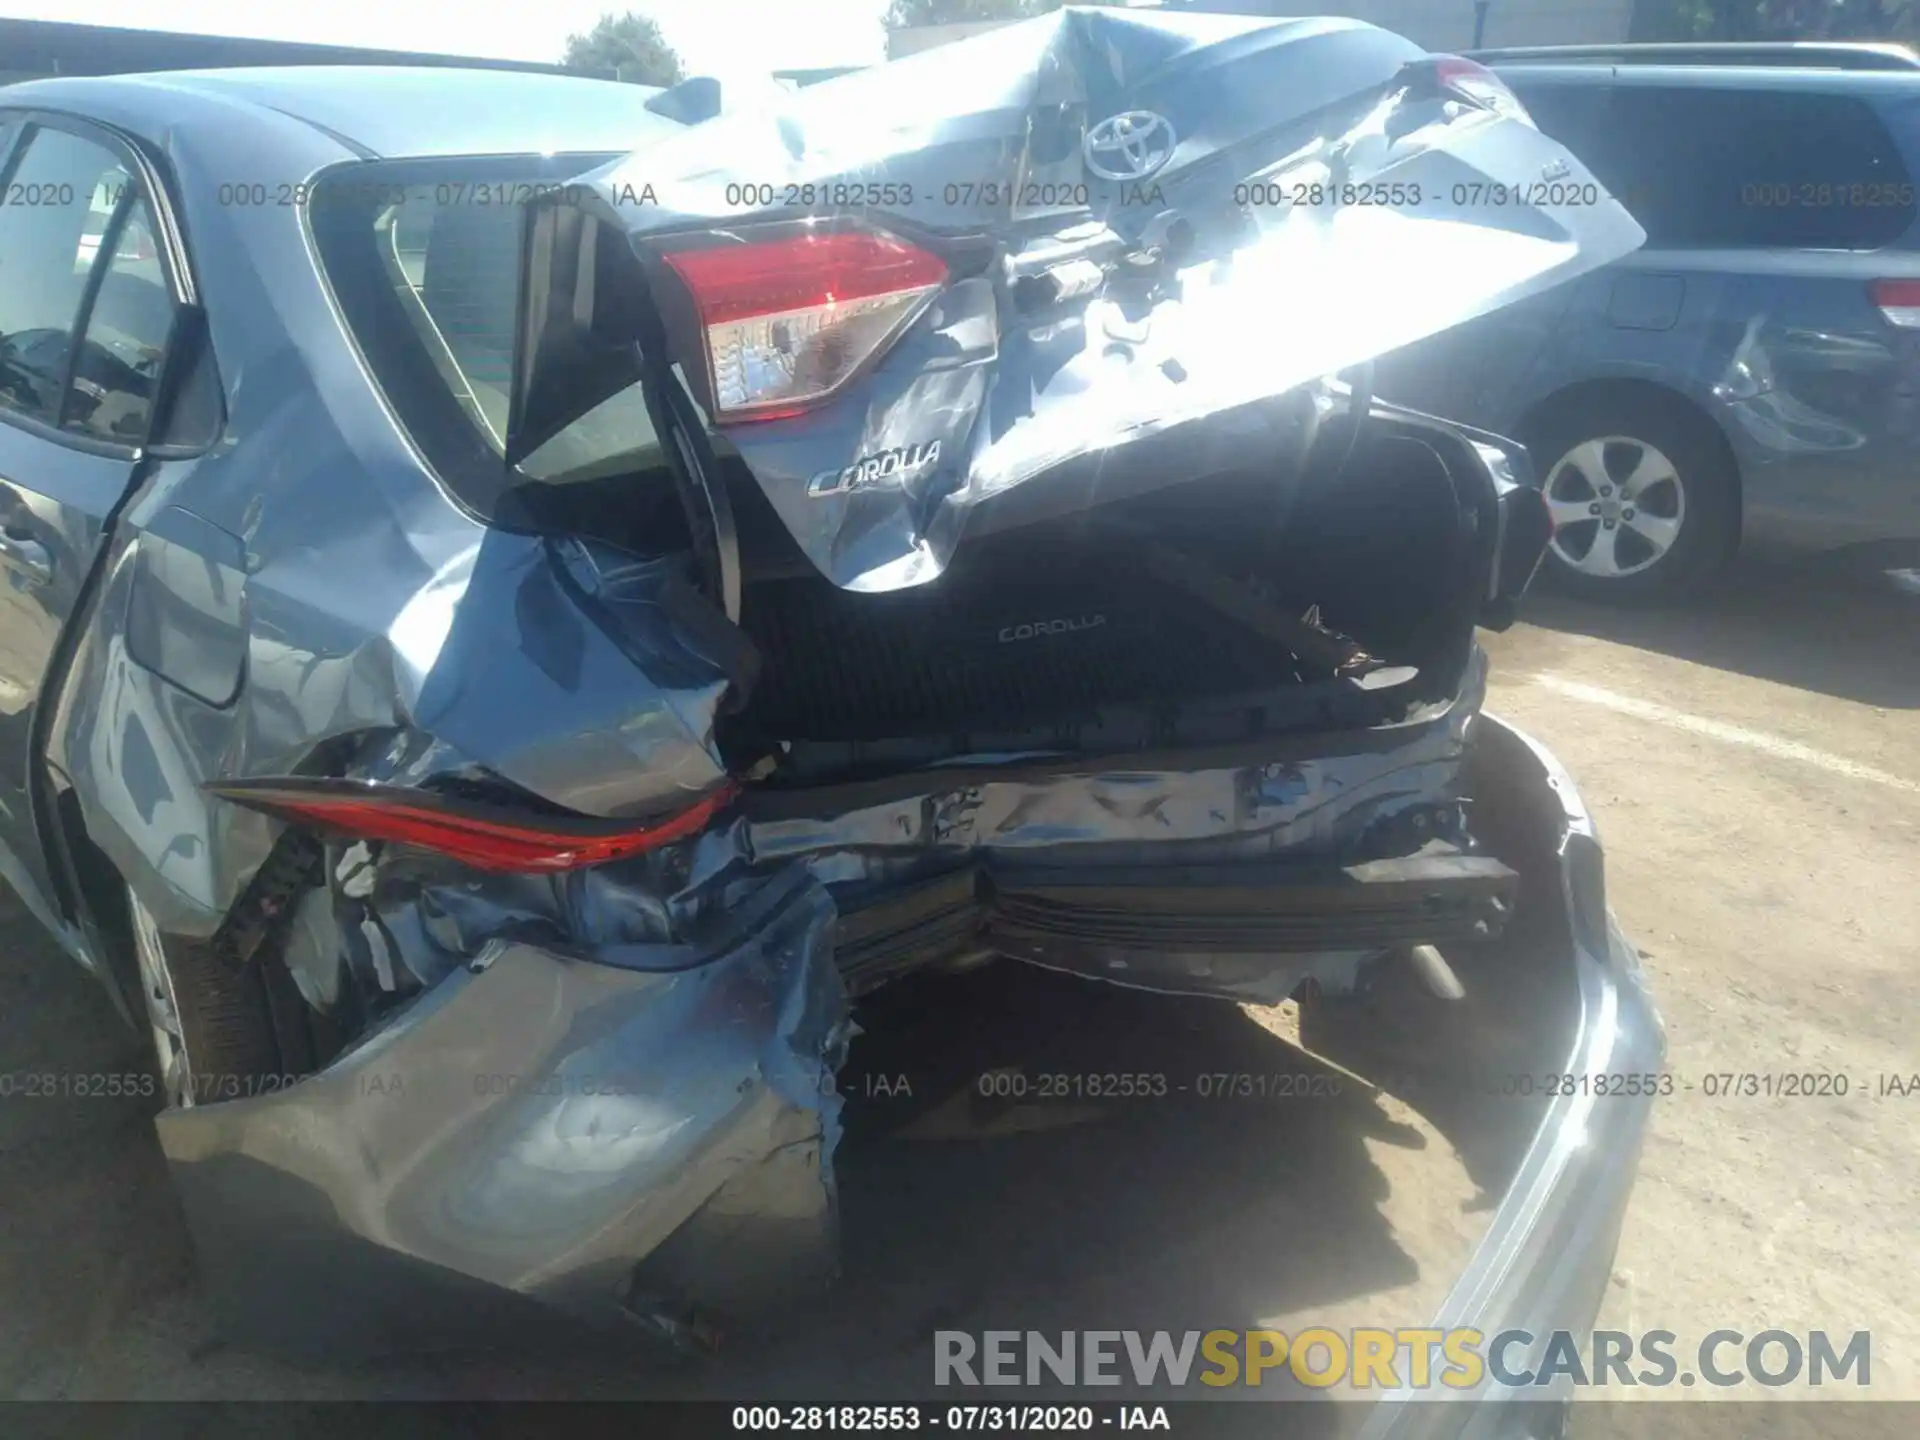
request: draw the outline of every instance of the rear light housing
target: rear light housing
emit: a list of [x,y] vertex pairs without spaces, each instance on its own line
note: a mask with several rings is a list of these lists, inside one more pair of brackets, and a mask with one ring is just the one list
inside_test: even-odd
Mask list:
[[1442,55],[1435,58],[1432,75],[1438,88],[1477,107],[1532,126],[1534,122],[1521,101],[1493,71],[1475,61],[1457,55]]
[[794,416],[826,401],[887,350],[946,284],[949,269],[941,258],[883,230],[809,227],[758,237],[750,230],[695,248],[667,252],[661,257],[687,287],[700,328],[715,423],[729,423]]
[[1903,329],[1920,329],[1920,279],[1883,279],[1871,282],[1870,291],[1874,303],[1890,324]]
[[669,815],[643,822],[528,813],[501,806],[475,804],[416,789],[345,780],[288,777],[207,784],[207,792],[288,823],[351,838],[408,846],[450,858],[473,869],[491,873],[550,873],[574,870],[634,856],[701,832],[739,792],[730,784]]

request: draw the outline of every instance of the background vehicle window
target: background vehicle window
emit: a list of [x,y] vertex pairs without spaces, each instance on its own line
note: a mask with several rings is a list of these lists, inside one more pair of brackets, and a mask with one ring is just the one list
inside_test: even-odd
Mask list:
[[[0,406],[52,424],[62,423],[62,400],[74,327],[93,270],[107,266],[77,361],[64,418],[69,427],[102,438],[136,442],[144,430],[148,401],[172,311],[145,204],[134,196],[133,180],[108,149],[63,130],[34,130],[0,197]],[[101,256],[112,218],[124,199],[131,207],[110,257]]]
[[1651,246],[1870,249],[1892,243],[1915,221],[1915,189],[1891,137],[1871,108],[1857,100],[1823,94],[1617,86],[1604,130],[1579,149],[1582,157],[1647,230]]

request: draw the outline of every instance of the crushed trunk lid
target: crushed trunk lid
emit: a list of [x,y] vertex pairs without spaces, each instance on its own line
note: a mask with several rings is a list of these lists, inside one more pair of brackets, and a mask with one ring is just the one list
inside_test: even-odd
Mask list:
[[[610,395],[651,375],[651,388],[683,388],[749,471],[809,562],[844,589],[885,592],[943,573],[962,535],[1031,522],[1268,457],[1279,475],[1300,463],[1333,403],[1312,383],[1585,273],[1636,249],[1645,236],[1626,211],[1481,68],[1356,21],[1071,9],[804,89],[777,106],[722,116],[587,174],[529,207],[523,237],[521,315],[507,446],[513,463]],[[842,305],[880,307],[845,344],[866,348],[821,392],[792,405],[729,410],[756,372],[736,355],[715,361],[710,283],[753,284],[752,257],[828,253],[898,269],[899,291]],[[808,342],[799,323],[774,316],[760,368]],[[828,288],[817,309],[844,303]]]

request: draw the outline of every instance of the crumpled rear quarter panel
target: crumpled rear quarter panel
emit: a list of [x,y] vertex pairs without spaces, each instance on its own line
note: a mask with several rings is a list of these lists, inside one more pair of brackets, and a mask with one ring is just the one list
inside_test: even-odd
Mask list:
[[836,1252],[831,1164],[841,1104],[832,1080],[848,1036],[846,1008],[831,955],[832,905],[819,885],[796,871],[755,900],[752,927],[734,947],[677,972],[622,968],[515,942],[496,942],[324,1072],[279,1090],[163,1113],[158,1126],[213,1294],[240,1333],[295,1344],[419,1346],[460,1341],[515,1312],[497,1292],[476,1313],[471,1301],[487,1286],[597,1319],[636,1318],[673,1341],[702,1314],[757,1307],[827,1275]]

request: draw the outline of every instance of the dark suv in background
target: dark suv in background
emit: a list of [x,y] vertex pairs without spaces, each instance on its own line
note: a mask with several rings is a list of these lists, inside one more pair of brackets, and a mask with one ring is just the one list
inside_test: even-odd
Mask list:
[[1481,53],[1547,132],[1576,152],[1647,230],[1648,244],[1605,270],[1381,360],[1377,383],[1384,396],[1523,439],[1546,488],[1558,528],[1547,566],[1561,581],[1594,598],[1623,599],[1679,594],[1705,581],[1741,544],[1837,551],[1887,569],[1920,564],[1920,244],[1916,240],[1920,58],[1895,47],[1793,45],[1557,48]]

